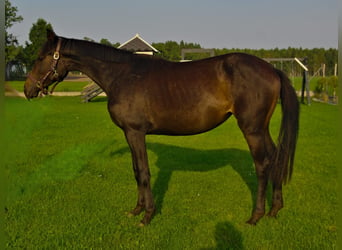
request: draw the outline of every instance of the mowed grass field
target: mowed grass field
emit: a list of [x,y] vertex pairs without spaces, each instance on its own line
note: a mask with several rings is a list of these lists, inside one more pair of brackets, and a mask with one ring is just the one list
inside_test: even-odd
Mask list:
[[[105,98],[98,98],[90,103],[81,103],[80,97],[47,97],[30,101],[14,97],[5,97],[5,143],[6,153],[3,159],[7,192],[5,216],[6,249],[13,249],[314,249],[337,249],[337,150],[338,107],[314,102],[311,106],[301,106],[300,131],[292,181],[284,187],[285,207],[280,211],[277,219],[263,218],[255,227],[246,224],[253,207],[257,183],[253,163],[247,145],[233,117],[219,127],[205,134],[187,137],[147,136],[147,142],[153,192],[157,206],[157,212],[150,225],[143,228],[136,227],[142,217],[127,218],[126,213],[136,205],[136,185],[131,165],[131,157],[122,132],[112,123],[107,112]],[[271,128],[273,138],[277,137],[281,115],[279,104],[272,119]],[[270,207],[271,192],[269,188],[266,209]]]

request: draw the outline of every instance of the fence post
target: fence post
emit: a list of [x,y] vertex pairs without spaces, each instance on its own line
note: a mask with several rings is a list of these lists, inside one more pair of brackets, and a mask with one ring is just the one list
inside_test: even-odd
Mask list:
[[[301,103],[304,104],[305,104],[304,97],[304,93],[306,89],[307,104],[310,105],[311,103],[310,94],[310,90],[308,76],[308,72],[307,68],[308,60],[309,59],[305,58],[304,57],[303,64],[300,63],[303,69],[303,77],[302,86],[301,99]],[[296,61],[298,62],[298,58]]]

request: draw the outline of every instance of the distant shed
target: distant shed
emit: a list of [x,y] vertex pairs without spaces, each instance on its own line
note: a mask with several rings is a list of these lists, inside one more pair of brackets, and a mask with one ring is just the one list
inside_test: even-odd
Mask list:
[[122,44],[117,48],[122,49],[124,49],[139,54],[153,55],[160,52],[156,49],[142,38],[141,38],[139,34],[136,34],[134,37]]

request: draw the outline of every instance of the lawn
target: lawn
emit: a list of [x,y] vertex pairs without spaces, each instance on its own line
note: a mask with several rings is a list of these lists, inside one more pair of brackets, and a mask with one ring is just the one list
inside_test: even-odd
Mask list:
[[[136,186],[131,165],[131,157],[122,132],[111,121],[107,112],[105,98],[99,98],[90,103],[81,103],[79,97],[47,97],[30,101],[13,97],[5,97],[5,144],[7,153],[3,159],[7,192],[5,215],[6,248],[11,249],[210,249],[337,249],[337,159],[337,125],[338,107],[314,102],[311,106],[301,106],[300,132],[292,181],[284,187],[285,206],[280,212],[277,219],[262,218],[256,227],[244,223],[250,216],[255,197],[256,179],[253,164],[247,145],[233,117],[216,129],[204,134],[187,137],[147,136],[147,143],[152,178],[152,186],[158,210],[150,225],[143,228],[136,227],[141,217],[129,218],[125,214],[136,204]],[[271,122],[272,135],[277,136],[281,115],[279,104]],[[268,192],[267,210],[269,205],[271,192]]]

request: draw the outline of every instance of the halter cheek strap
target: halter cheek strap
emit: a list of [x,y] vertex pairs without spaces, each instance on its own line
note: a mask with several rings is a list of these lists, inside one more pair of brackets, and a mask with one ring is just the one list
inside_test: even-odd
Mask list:
[[[58,72],[56,71],[58,62],[60,58],[60,54],[59,52],[61,47],[61,43],[62,39],[60,38],[59,37],[56,49],[53,55],[53,60],[51,65],[51,69],[41,78],[38,80],[35,79],[29,72],[28,77],[31,81],[35,82],[37,88],[39,88],[41,93],[40,95],[45,94],[45,95],[48,94],[48,87],[44,87],[44,83],[48,77],[49,75],[53,73],[53,76],[57,78],[58,76]],[[52,93],[59,82],[58,80],[53,86],[50,92],[51,93]]]

